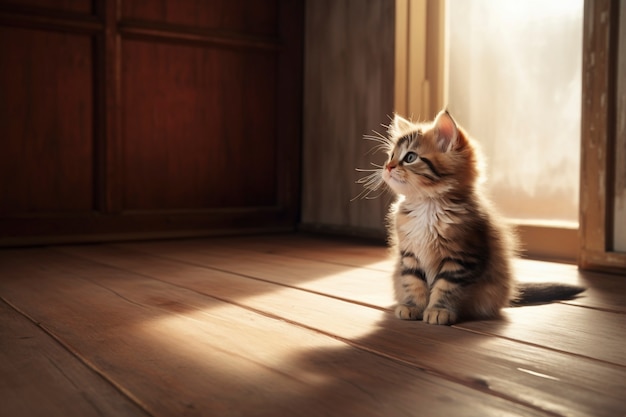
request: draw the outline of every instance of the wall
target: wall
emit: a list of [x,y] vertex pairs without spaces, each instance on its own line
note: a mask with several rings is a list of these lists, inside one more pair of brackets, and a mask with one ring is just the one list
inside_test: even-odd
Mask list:
[[394,0],[317,0],[307,2],[306,8],[303,143],[302,226],[307,229],[321,229],[380,236],[384,235],[384,219],[391,196],[387,193],[374,200],[360,199],[350,202],[363,188],[354,181],[363,175],[354,168],[371,168],[370,162],[383,163],[384,155],[367,153],[376,143],[362,139],[364,134],[371,134],[373,129],[384,134],[385,128],[380,124],[387,124],[394,109],[394,51],[395,19]]

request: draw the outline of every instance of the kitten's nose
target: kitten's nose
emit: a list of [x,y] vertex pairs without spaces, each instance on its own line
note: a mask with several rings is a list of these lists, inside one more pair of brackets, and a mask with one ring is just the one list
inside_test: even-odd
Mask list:
[[387,170],[390,171],[396,167],[396,164],[394,164],[390,162],[390,163],[387,164],[386,167]]

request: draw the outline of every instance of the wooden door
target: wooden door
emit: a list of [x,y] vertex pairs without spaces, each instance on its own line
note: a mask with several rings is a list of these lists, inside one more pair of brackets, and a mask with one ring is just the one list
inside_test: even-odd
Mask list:
[[293,228],[297,219],[301,104],[302,4],[294,0],[0,0],[0,245],[196,235]]

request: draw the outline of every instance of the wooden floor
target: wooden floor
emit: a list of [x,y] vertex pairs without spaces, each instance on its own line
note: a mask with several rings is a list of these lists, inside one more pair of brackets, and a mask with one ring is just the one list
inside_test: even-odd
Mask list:
[[389,310],[393,302],[389,272],[392,266],[383,247],[361,242],[297,235],[191,240],[0,250],[0,416],[385,416],[626,416],[626,276],[579,273],[574,266],[528,261],[517,262],[520,279],[582,283],[590,288],[580,298],[562,303],[506,309],[502,320],[463,323],[449,328],[395,320]]

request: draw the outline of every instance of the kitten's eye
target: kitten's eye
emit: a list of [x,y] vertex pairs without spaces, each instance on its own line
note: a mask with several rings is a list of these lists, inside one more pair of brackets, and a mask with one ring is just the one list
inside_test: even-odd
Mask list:
[[417,154],[414,152],[409,152],[404,156],[403,161],[406,163],[410,163],[414,162],[417,158]]

